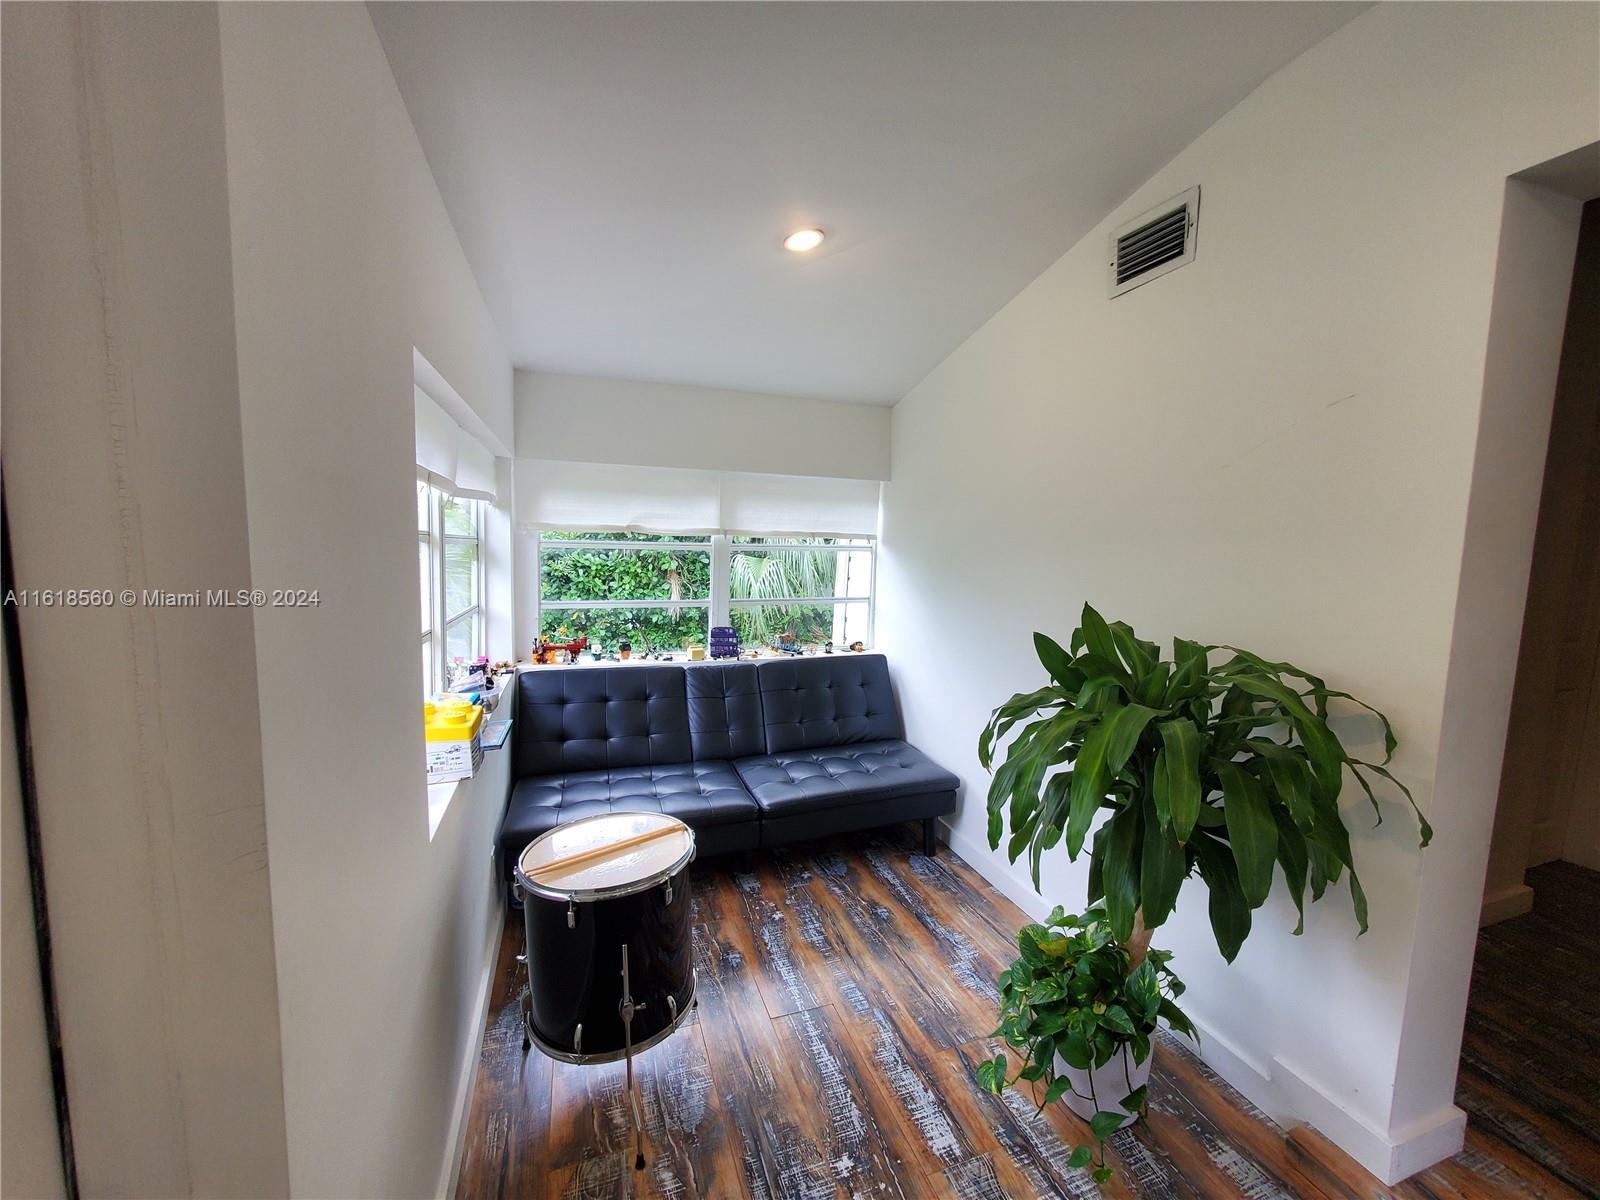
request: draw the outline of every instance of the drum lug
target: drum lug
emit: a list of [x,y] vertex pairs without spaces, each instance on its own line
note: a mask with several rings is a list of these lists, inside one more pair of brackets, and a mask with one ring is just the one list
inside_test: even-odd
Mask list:
[[567,925],[569,929],[574,929],[576,924],[576,910],[575,901],[569,899],[567,914]]
[[574,1035],[574,1053],[578,1054],[582,1054],[582,1037],[583,1027],[580,1022],[576,1027]]
[[667,1003],[669,1010],[669,1014],[671,1021],[675,1022],[678,1014],[677,1002],[674,996],[668,994]]
[[671,905],[673,898],[673,887],[670,877],[665,883],[665,904]]

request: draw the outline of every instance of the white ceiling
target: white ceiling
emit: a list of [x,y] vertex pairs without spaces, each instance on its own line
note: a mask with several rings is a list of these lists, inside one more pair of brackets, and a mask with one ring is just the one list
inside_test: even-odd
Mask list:
[[[1322,3],[930,4],[921,3],[603,4],[372,3],[369,7],[450,215],[516,365],[533,369],[891,404],[1164,163],[1276,69],[1353,17],[1364,6]],[[783,233],[813,224],[830,234],[822,249],[800,257],[780,249]]]

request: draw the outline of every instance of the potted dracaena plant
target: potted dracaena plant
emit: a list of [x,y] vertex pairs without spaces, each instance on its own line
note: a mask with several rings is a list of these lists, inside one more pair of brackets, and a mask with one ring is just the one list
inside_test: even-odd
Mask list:
[[[1016,695],[994,711],[979,740],[979,761],[994,774],[988,797],[988,839],[996,849],[1009,826],[1007,856],[1014,863],[1025,851],[1037,890],[1042,853],[1064,843],[1070,860],[1089,848],[1088,920],[1115,950],[1135,975],[1154,957],[1162,980],[1173,980],[1163,953],[1148,951],[1151,934],[1171,915],[1183,880],[1196,872],[1207,888],[1212,931],[1226,961],[1235,959],[1280,867],[1304,929],[1305,891],[1315,900],[1347,876],[1359,929],[1368,928],[1368,913],[1338,802],[1347,766],[1382,820],[1369,774],[1393,782],[1411,804],[1424,848],[1433,834],[1407,789],[1387,769],[1397,742],[1384,715],[1298,667],[1230,647],[1174,639],[1171,661],[1122,622],[1108,623],[1088,604],[1066,648],[1039,632],[1034,646],[1051,682],[1035,691]],[[1019,934],[1020,957],[1002,977],[1001,1036],[1030,1054],[1013,1080],[999,1058],[980,1068],[982,1084],[995,1090],[1019,1081],[1045,1082],[1039,1063],[1059,1054],[1062,1077],[1079,1068],[1062,1049],[1082,1050],[1056,1022],[1050,970],[1041,975],[1027,943],[1064,936],[1061,924],[1047,923],[1042,935]],[[1328,725],[1329,700],[1349,700],[1378,718],[1386,747],[1382,764],[1354,758]],[[1140,1107],[1119,1101],[1088,1115],[1098,1143]],[[1112,1059],[1115,1047],[1097,1041],[1088,1069],[1099,1069]],[[1077,1086],[1054,1076],[1046,1084],[1045,1103]],[[1158,1006],[1157,1013],[1183,1032],[1193,1031]],[[995,751],[1013,732],[998,770]],[[1101,809],[1108,817],[1089,837]]]

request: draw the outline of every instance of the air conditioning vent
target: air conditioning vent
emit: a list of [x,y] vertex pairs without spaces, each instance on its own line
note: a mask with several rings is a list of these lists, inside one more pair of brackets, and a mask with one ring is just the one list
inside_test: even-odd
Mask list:
[[1194,258],[1200,190],[1197,186],[1131,220],[1112,234],[1110,249],[1110,296],[1115,297],[1186,264]]

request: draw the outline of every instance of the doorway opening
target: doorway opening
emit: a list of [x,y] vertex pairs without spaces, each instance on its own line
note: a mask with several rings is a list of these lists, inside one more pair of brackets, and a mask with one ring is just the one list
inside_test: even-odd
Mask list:
[[1590,199],[1582,208],[1556,386],[1482,912],[1464,1030],[1456,1102],[1469,1116],[1469,1148],[1476,1137],[1493,1153],[1510,1146],[1560,1183],[1584,1196],[1600,1198],[1600,1000],[1592,965],[1600,948],[1600,199]]

